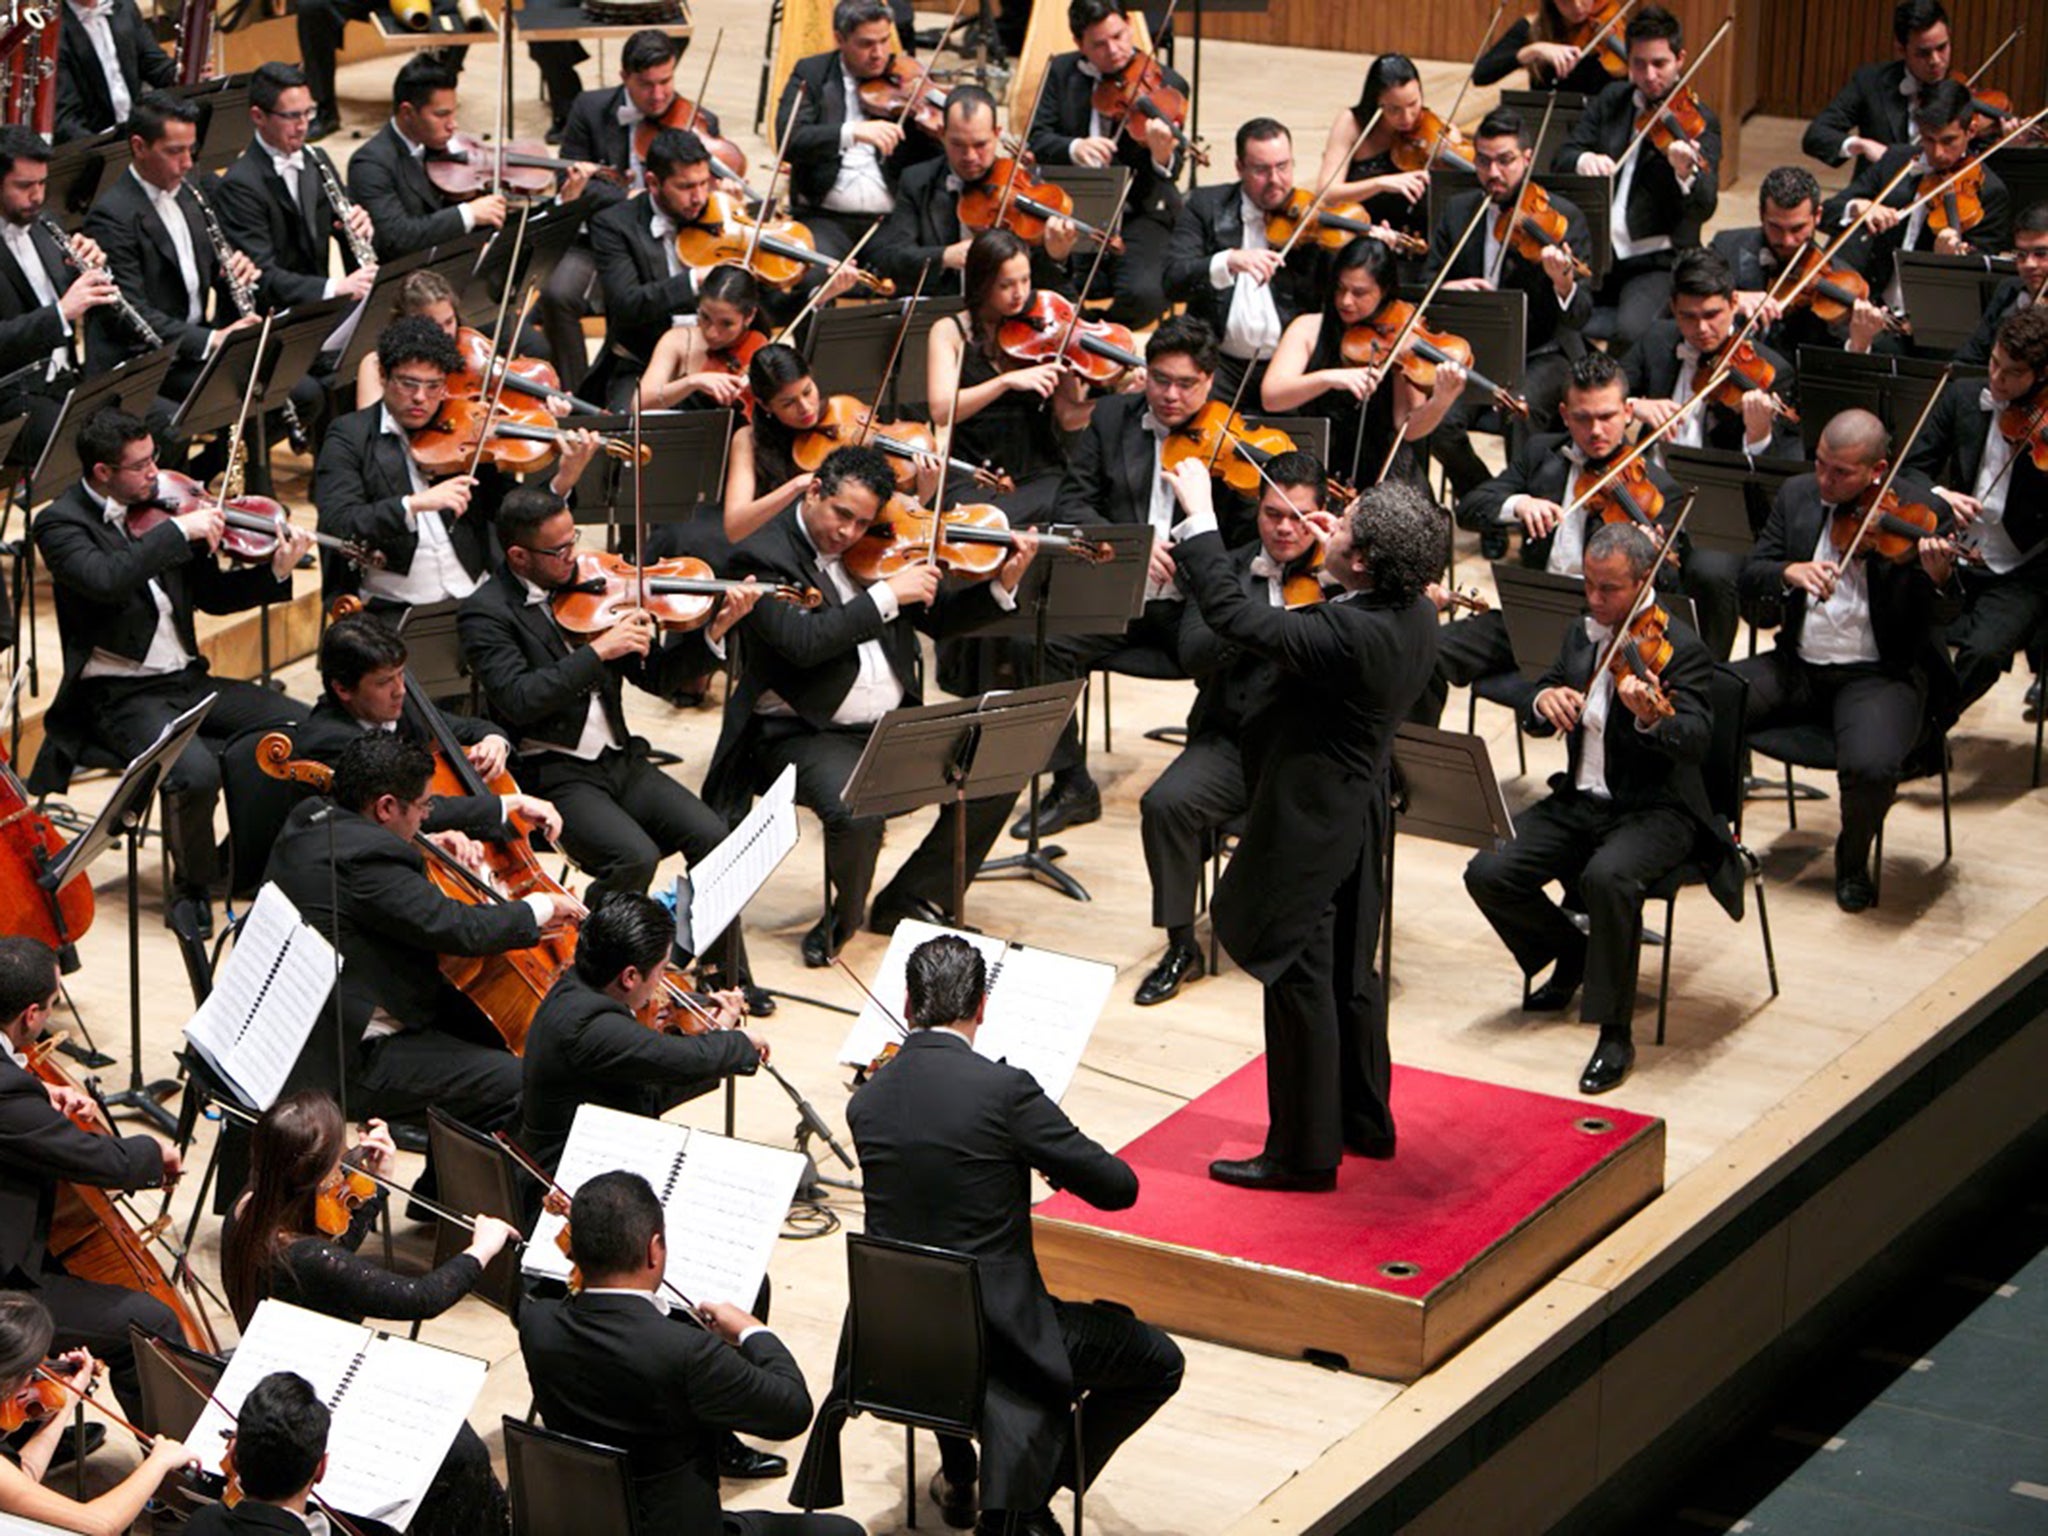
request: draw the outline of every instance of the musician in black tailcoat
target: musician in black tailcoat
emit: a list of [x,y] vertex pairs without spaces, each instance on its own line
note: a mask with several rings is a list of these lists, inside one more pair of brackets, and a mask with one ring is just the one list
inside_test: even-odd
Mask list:
[[643,170],[646,196],[612,204],[590,221],[589,233],[603,294],[606,325],[605,377],[609,380],[609,403],[616,409],[629,409],[632,393],[662,336],[697,309],[699,276],[680,262],[676,242],[678,232],[702,219],[716,182],[709,153],[695,132],[666,128],[653,136]]
[[[1614,630],[1654,606],[1654,595],[1635,601],[1659,555],[1642,530],[1615,523],[1595,530],[1587,547],[1584,572],[1589,618],[1566,631],[1558,656],[1540,681],[1524,730],[1567,736],[1567,770],[1551,780],[1552,795],[1517,817],[1512,841],[1476,855],[1464,872],[1467,889],[1528,977],[1553,964],[1550,978],[1526,997],[1524,1012],[1563,1011],[1584,981],[1580,1018],[1599,1027],[1599,1040],[1578,1084],[1582,1094],[1606,1093],[1625,1079],[1634,1061],[1632,1027],[1644,892],[1690,857],[1701,857],[1712,868],[1711,888],[1732,917],[1741,915],[1742,872],[1726,823],[1712,811],[1699,769],[1713,737],[1712,659],[1698,639],[1674,624],[1665,630],[1671,657],[1647,677],[1592,671],[1610,652]],[[1581,895],[1590,927],[1585,935],[1545,890],[1556,879]]]
[[2029,205],[2015,218],[2012,237],[2013,254],[2018,271],[2000,281],[1986,301],[1976,332],[1956,351],[1955,360],[1962,367],[1977,367],[1987,364],[1999,326],[2012,313],[2039,305],[2048,287],[2048,199]]
[[447,65],[423,52],[406,61],[393,79],[391,120],[349,157],[348,194],[371,218],[379,260],[387,260],[452,240],[477,228],[502,228],[508,208],[503,194],[491,193],[465,201],[454,200],[434,185],[426,169],[425,160],[443,158],[457,129],[457,77]]
[[[1736,311],[1743,322],[1768,301],[1774,311],[1756,329],[1753,337],[1796,364],[1800,347],[1841,348],[1854,353],[1868,353],[1888,322],[1885,310],[1865,299],[1853,299],[1847,323],[1822,321],[1809,302],[1789,311],[1767,296],[1770,287],[1784,281],[1785,268],[1809,248],[1827,243],[1821,232],[1824,202],[1818,181],[1804,167],[1780,166],[1767,173],[1758,186],[1759,223],[1754,226],[1725,228],[1714,235],[1708,248],[1727,262],[1733,275]],[[1818,279],[1805,291],[1808,299],[1831,299],[1828,280]],[[1843,261],[1860,275],[1860,258]],[[1860,234],[1849,248],[1852,259],[1863,238]]]
[[[690,40],[648,27],[632,34],[620,48],[620,85],[589,89],[578,96],[569,111],[560,146],[562,158],[607,166],[626,175],[628,187],[638,183],[645,166],[634,145],[641,124],[661,120],[679,95],[674,78]],[[721,132],[718,115],[698,101],[697,125],[715,137]],[[592,195],[609,204],[625,195],[606,183],[593,183]]]
[[150,89],[176,84],[176,69],[133,0],[90,0],[85,5],[63,0],[53,17],[60,25],[55,143],[90,137],[127,123],[134,104]]
[[1892,29],[1899,58],[1857,66],[1846,85],[1810,123],[1801,140],[1802,153],[1835,168],[1854,158],[1861,164],[1881,159],[1889,148],[1911,143],[1910,111],[1914,103],[1929,88],[1951,77],[1952,43],[1949,21],[1941,0],[1902,0],[1894,7]]

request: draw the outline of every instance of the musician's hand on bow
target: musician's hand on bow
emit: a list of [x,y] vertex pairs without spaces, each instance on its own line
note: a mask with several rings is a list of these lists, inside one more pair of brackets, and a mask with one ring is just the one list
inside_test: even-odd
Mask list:
[[930,604],[935,598],[939,589],[941,572],[937,564],[920,562],[896,571],[884,579],[884,583],[895,595],[899,608],[920,604]]
[[1613,178],[1619,167],[1618,162],[1612,157],[1605,154],[1594,152],[1587,152],[1580,155],[1576,168],[1580,176]]
[[1738,316],[1746,322],[1761,311],[1763,317],[1758,323],[1763,326],[1775,325],[1782,317],[1784,311],[1781,303],[1764,290],[1738,290],[1734,300]]
[[643,609],[634,608],[624,612],[612,626],[601,633],[592,643],[592,649],[606,662],[629,656],[644,656],[649,653],[657,633],[657,626],[653,616]]
[[556,805],[547,799],[520,793],[506,796],[507,820],[516,822],[523,830],[540,830],[551,842],[558,841],[562,830],[562,816]]
[[1562,685],[1541,690],[1532,703],[1533,712],[1561,734],[1567,734],[1577,727],[1584,707],[1585,696],[1577,690]]
[[200,1464],[199,1457],[181,1441],[166,1435],[159,1435],[152,1442],[144,1460],[167,1472],[196,1470]]
[[396,1166],[397,1151],[386,1121],[380,1118],[371,1118],[365,1124],[363,1133],[356,1144],[359,1165],[367,1172],[380,1177],[389,1177]]
[[1556,502],[1524,494],[1516,504],[1515,515],[1529,540],[1541,539],[1553,531],[1562,519],[1564,508]]
[[1036,394],[1042,398],[1050,398],[1056,389],[1062,374],[1062,365],[1056,361],[1016,368],[999,375],[1004,387],[1009,390]]
[[1631,397],[1629,407],[1637,420],[1654,430],[1659,429],[1680,412],[1680,402],[1672,399],[1649,397]]
[[1560,80],[1569,75],[1576,65],[1581,53],[1580,49],[1567,44],[1549,41],[1536,41],[1517,49],[1516,60],[1523,68],[1546,73],[1554,80]]
[[1055,262],[1064,262],[1071,254],[1079,241],[1080,235],[1078,226],[1073,219],[1063,216],[1057,216],[1047,221],[1044,236],[1044,249],[1047,256]]
[[225,514],[219,506],[210,505],[179,515],[172,520],[189,543],[205,543],[209,552],[217,550],[225,531]]
[[1873,208],[1869,199],[1855,199],[1850,202],[1844,210],[1849,222],[1853,222],[1869,211],[1863,226],[1875,234],[1887,232],[1898,225],[1906,215],[1901,209],[1889,204],[1879,204]]
[[874,149],[883,159],[892,155],[903,142],[904,130],[898,123],[885,119],[866,119],[853,125],[851,131],[853,141]]
[[1038,539],[1036,533],[1020,529],[1013,532],[1014,546],[996,573],[995,581],[1005,592],[1014,593],[1038,551]]
[[552,1186],[544,1192],[542,1199],[543,1211],[547,1214],[559,1217],[566,1220],[571,1210],[571,1197],[559,1187]]
[[722,1301],[698,1304],[695,1314],[710,1330],[729,1343],[736,1344],[743,1333],[752,1328],[764,1326],[760,1321],[736,1305]]
[[738,401],[748,385],[745,375],[719,371],[707,371],[686,376],[679,399],[694,393],[706,394],[718,407],[731,407]]
[[739,586],[727,589],[720,600],[718,609],[707,628],[707,639],[714,643],[722,641],[758,604],[766,590],[750,574]]
[[118,285],[110,273],[102,269],[90,269],[79,274],[59,300],[59,311],[66,322],[74,325],[91,309],[114,303],[120,296]]
[[463,205],[471,211],[472,227],[502,228],[508,213],[507,199],[502,195],[496,193],[474,199]]
[[473,872],[481,871],[485,864],[485,849],[478,840],[460,831],[446,830],[427,834],[426,839],[463,867]]
[[1368,189],[1363,195],[1363,201],[1382,195],[1398,195],[1412,206],[1426,197],[1429,189],[1429,173],[1425,171],[1402,171],[1368,179]]
[[747,1010],[744,990],[737,988],[717,990],[709,994],[712,1006],[711,1027],[720,1030],[731,1030],[738,1029],[747,1015]]
[[757,1063],[765,1064],[771,1059],[771,1047],[766,1037],[751,1029],[742,1029],[737,1026],[728,1026],[744,1036],[755,1050]]
[[477,481],[471,475],[456,475],[436,482],[425,491],[413,493],[409,498],[411,511],[416,517],[422,513],[447,511],[459,518],[468,510]]
[[1969,528],[1981,518],[1983,511],[1982,503],[1976,497],[1943,487],[1937,492],[1950,509],[1958,527]]
[[481,778],[488,780],[504,772],[509,761],[510,747],[508,739],[503,734],[493,733],[465,749],[465,758]]
[[272,573],[279,581],[289,581],[293,572],[313,548],[310,531],[288,525],[277,541],[271,560]]
[[1655,683],[1631,673],[1620,679],[1617,685],[1617,696],[1634,717],[1645,725],[1653,726],[1668,715],[1669,711],[1664,696]]
[[545,929],[558,929],[572,922],[579,923],[588,916],[588,909],[581,901],[564,891],[531,893],[531,896],[549,904],[549,912],[540,925]]
[[1340,389],[1349,393],[1357,400],[1366,401],[1377,391],[1384,371],[1376,367],[1343,367],[1324,370],[1319,374],[1331,389]]
[[1492,292],[1495,286],[1492,281],[1484,277],[1467,277],[1448,281],[1441,285],[1444,291]]
[[1787,564],[1781,576],[1786,586],[1802,590],[1817,600],[1825,602],[1832,596],[1840,577],[1840,568],[1834,561],[1806,561]]
[[1272,249],[1253,249],[1235,248],[1226,253],[1225,269],[1233,276],[1251,275],[1260,284],[1268,284],[1282,265],[1279,251]]
[[1115,142],[1109,138],[1093,137],[1081,137],[1070,141],[1069,149],[1071,161],[1076,165],[1095,168],[1106,168],[1113,160],[1115,152]]
[[518,1240],[520,1235],[514,1226],[494,1216],[479,1214],[472,1218],[474,1223],[472,1239],[465,1252],[476,1259],[480,1265],[488,1265],[510,1244]]

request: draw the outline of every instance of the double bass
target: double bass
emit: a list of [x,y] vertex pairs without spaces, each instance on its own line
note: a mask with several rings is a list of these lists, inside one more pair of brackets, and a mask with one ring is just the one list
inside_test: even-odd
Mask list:
[[75,941],[90,929],[95,913],[94,893],[87,871],[81,867],[55,889],[44,878],[52,862],[67,845],[48,818],[35,809],[26,787],[13,769],[4,748],[0,746],[0,922],[6,932],[37,938],[58,953],[62,970],[67,973],[78,969]]

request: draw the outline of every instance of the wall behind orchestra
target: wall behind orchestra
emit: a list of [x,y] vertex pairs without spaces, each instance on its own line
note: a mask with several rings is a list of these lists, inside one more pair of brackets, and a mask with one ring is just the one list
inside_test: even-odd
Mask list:
[[[1754,107],[1764,112],[1810,119],[1834,96],[1857,66],[1894,57],[1891,22],[1895,0],[1753,0],[1760,42]],[[1967,78],[2013,29],[2032,19],[2033,24],[1986,72],[1978,85],[2008,91],[2023,114],[2039,108],[2048,78],[2048,26],[2043,26],[2040,0],[1944,0],[1954,34],[1954,67]],[[1825,10],[1826,26],[1811,24]]]

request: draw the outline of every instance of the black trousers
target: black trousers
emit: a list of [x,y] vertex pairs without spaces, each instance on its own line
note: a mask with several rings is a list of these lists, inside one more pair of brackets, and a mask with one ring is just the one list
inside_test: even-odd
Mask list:
[[554,751],[522,757],[522,770],[530,774],[534,792],[553,801],[562,814],[562,848],[593,880],[586,902],[593,907],[611,890],[645,893],[663,857],[679,851],[693,862],[714,849],[730,828],[694,794],[649,762],[641,748],[611,749],[592,762]]
[[812,207],[797,213],[796,217],[810,229],[818,252],[836,262],[847,255],[872,226],[880,222],[881,215],[843,213]]
[[[863,924],[887,818],[852,816],[841,795],[870,734],[860,726],[819,731],[794,718],[759,722],[758,779],[769,782],[791,765],[796,771],[796,801],[817,814],[825,830],[825,864],[832,915],[840,928],[850,933]],[[960,814],[948,804],[882,895],[925,901],[947,912],[954,911],[955,830]],[[965,875],[970,882],[996,840],[1015,801],[1015,795],[971,800],[965,806]]]
[[1147,213],[1131,213],[1125,218],[1121,232],[1125,250],[1104,258],[1106,280],[1114,300],[1106,318],[1134,329],[1147,327],[1163,315],[1170,302],[1164,286],[1164,269],[1173,224]]
[[1152,923],[1162,929],[1193,925],[1204,851],[1203,838],[1245,811],[1249,801],[1242,756],[1236,739],[1220,734],[1195,735],[1141,797],[1141,837],[1152,893]]
[[160,791],[164,832],[172,856],[175,894],[203,899],[220,872],[213,813],[222,787],[218,755],[229,741],[249,730],[289,728],[304,717],[306,706],[254,683],[214,678],[197,662],[175,675],[141,679],[106,678],[89,681],[87,703],[92,740],[127,763],[151,746],[163,726],[213,692],[215,700],[196,737],[165,774]]
[[1925,733],[1927,722],[1925,681],[1916,673],[1901,677],[1872,663],[1812,666],[1781,648],[1733,664],[1750,685],[1746,721],[1749,731],[1806,720],[1831,728],[1834,738],[1842,824],[1837,870],[1860,871],[1866,867],[1869,849],[1896,794],[1905,761]]
[[1312,1172],[1336,1168],[1346,1143],[1364,1143],[1396,1134],[1390,1101],[1391,1061],[1384,982],[1377,970],[1377,946],[1384,898],[1382,856],[1391,823],[1384,795],[1361,809],[1369,824],[1360,863],[1337,889],[1292,965],[1264,989],[1264,1019],[1269,1117],[1265,1155],[1289,1167]]
[[[337,113],[335,80],[337,56],[343,46],[347,23],[368,21],[376,8],[373,0],[297,0],[297,31],[302,65],[317,108],[323,114]],[[562,124],[581,86],[575,66],[589,56],[577,42],[529,42],[528,51],[542,74],[545,92],[556,124]],[[468,48],[442,50],[459,74]]]
[[1682,592],[1693,600],[1700,637],[1719,660],[1726,661],[1730,656],[1741,617],[1739,579],[1744,557],[1731,552],[1694,547],[1686,555],[1680,583]]
[[[1465,497],[1492,476],[1472,445],[1470,436],[1478,419],[1495,405],[1491,397],[1478,388],[1468,388],[1428,439],[1430,452],[1443,466],[1457,498]],[[1505,445],[1510,462],[1530,435],[1553,430],[1571,363],[1562,352],[1555,349],[1529,357],[1520,391],[1529,408],[1529,420],[1511,416],[1506,420]]]
[[65,1273],[51,1259],[31,1292],[46,1306],[55,1324],[53,1354],[82,1346],[107,1365],[112,1388],[127,1417],[139,1418],[142,1407],[136,1356],[128,1332],[132,1323],[148,1333],[180,1345],[186,1343],[175,1316],[167,1306],[141,1291],[79,1279]]
[[785,1513],[729,1510],[722,1512],[722,1527],[727,1536],[865,1536],[865,1526],[847,1517],[828,1513]]
[[[1502,847],[1478,853],[1467,865],[1464,878],[1467,890],[1528,977],[1584,946],[1585,980],[1580,1016],[1587,1022],[1626,1032],[1633,1016],[1644,894],[1650,885],[1680,865],[1691,845],[1695,828],[1689,813],[1675,805],[1622,810],[1616,804],[1570,789],[1553,794],[1517,819],[1514,838]],[[1591,927],[1583,938],[1565,911],[1544,893],[1552,880],[1580,892]]]
[[[1099,661],[1127,647],[1146,646],[1159,650],[1169,658],[1177,658],[1182,601],[1178,596],[1148,602],[1142,614],[1119,633],[1055,636],[1047,641],[1044,674],[1046,683],[1084,677]],[[1078,709],[1062,732],[1047,769],[1060,775],[1085,766],[1085,756],[1080,739]],[[1029,676],[1028,645],[1020,661]]]
[[1537,690],[1533,681],[1520,677],[1503,615],[1495,610],[1456,619],[1440,626],[1437,663],[1434,674],[1410,712],[1410,720],[1430,726],[1439,725],[1451,687],[1469,687],[1486,678],[1505,678],[1508,702],[1518,715],[1525,713]]
[[388,1120],[423,1121],[429,1107],[436,1106],[471,1128],[486,1132],[511,1126],[516,1120],[523,1079],[522,1061],[505,1048],[495,1030],[477,1009],[450,987],[450,1006],[441,1010],[441,1022],[455,1024],[460,1029],[416,1028],[366,1041],[357,1047],[357,1070],[351,1088],[349,1111],[354,1118],[380,1117]]
[[1966,567],[1961,572],[1966,611],[1948,627],[1945,639],[1955,650],[1954,661],[1960,684],[1960,707],[1966,707],[1987,693],[2011,664],[2014,655],[2039,640],[2048,628],[2048,556],[2038,556],[2004,575],[1980,574]]
[[1615,262],[1594,298],[1594,318],[1588,329],[1591,334],[1609,339],[1611,355],[1622,359],[1655,322],[1668,314],[1672,288],[1672,253],[1668,250]]

